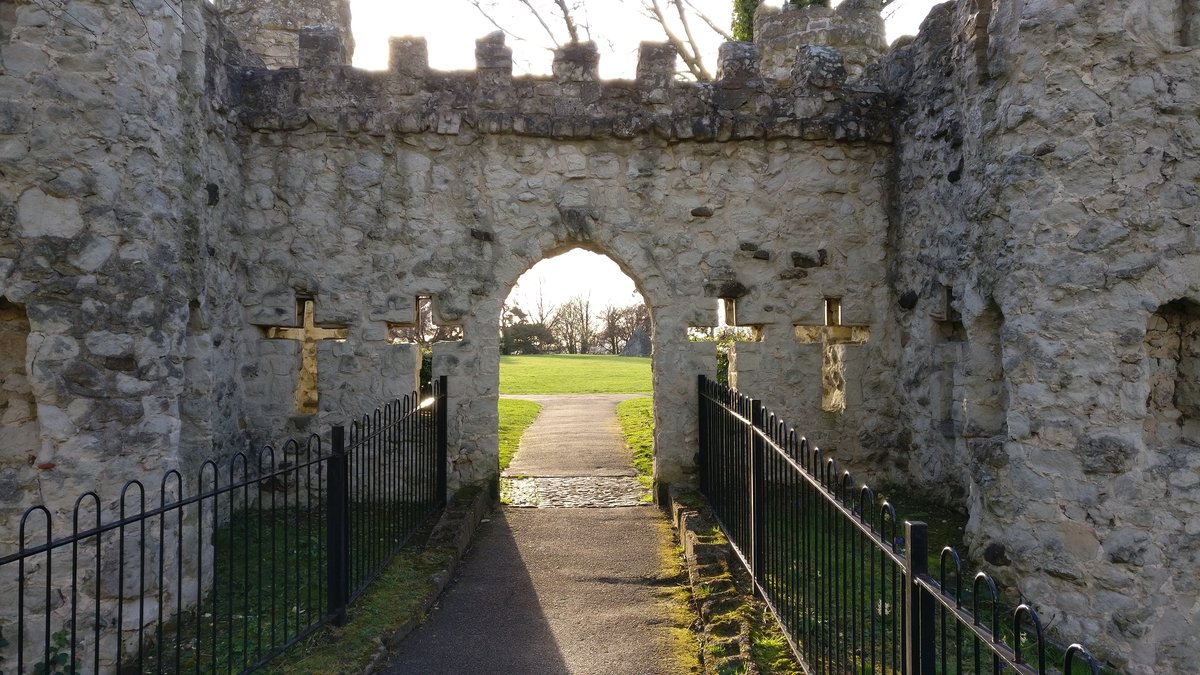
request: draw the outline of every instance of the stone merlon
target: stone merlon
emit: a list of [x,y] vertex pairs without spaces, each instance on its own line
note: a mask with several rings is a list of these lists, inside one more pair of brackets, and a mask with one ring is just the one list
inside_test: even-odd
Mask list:
[[[310,124],[327,129],[414,133],[437,129],[446,134],[446,118],[454,117],[453,134],[465,127],[477,132],[560,138],[630,138],[648,132],[667,139],[709,141],[788,138],[792,139],[891,142],[889,102],[876,83],[857,78],[863,71],[855,66],[864,54],[877,52],[871,22],[860,18],[851,30],[827,19],[828,29],[795,19],[812,12],[779,12],[759,19],[769,43],[726,43],[720,51],[717,81],[689,82],[675,79],[676,51],[669,43],[642,43],[635,81],[599,79],[599,53],[592,42],[569,45],[555,50],[552,76],[512,76],[512,54],[499,31],[476,41],[476,70],[460,72],[430,71],[424,38],[392,38],[387,71],[367,71],[348,66],[336,30],[325,26],[301,30],[299,68],[243,68],[231,74],[231,101],[245,124],[254,129],[291,129]],[[778,53],[784,40],[790,40],[790,62],[783,68]],[[855,52],[852,60],[843,59],[842,48]]]

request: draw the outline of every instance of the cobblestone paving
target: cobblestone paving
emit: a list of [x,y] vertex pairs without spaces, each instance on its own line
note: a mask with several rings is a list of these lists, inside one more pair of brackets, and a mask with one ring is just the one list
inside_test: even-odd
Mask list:
[[501,479],[501,496],[503,503],[513,507],[563,508],[583,508],[636,506],[646,504],[650,498],[650,491],[634,477],[604,477],[583,476],[579,477],[514,477]]

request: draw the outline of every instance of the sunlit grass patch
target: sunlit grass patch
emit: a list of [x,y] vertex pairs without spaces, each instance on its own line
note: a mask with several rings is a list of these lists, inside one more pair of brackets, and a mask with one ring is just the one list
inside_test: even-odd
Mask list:
[[513,394],[627,393],[647,393],[652,390],[650,358],[603,355],[524,355],[524,356],[500,356],[500,395]]
[[654,426],[652,397],[642,397],[621,401],[617,407],[617,415],[625,440],[626,446],[633,454],[633,465],[638,474],[638,478],[645,486],[650,487],[653,476],[653,432]]
[[534,421],[542,409],[541,405],[535,402],[517,399],[500,398],[498,402],[499,422],[499,468],[502,472],[509,466],[519,446],[520,441],[525,431]]

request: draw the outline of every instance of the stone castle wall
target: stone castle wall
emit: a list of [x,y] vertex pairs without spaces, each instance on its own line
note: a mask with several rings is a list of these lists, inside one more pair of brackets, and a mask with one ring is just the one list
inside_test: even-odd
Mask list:
[[[1176,3],[1056,3],[943,6],[936,8],[914,43],[894,49],[883,66],[886,87],[905,94],[897,150],[894,265],[900,308],[903,417],[916,420],[912,471],[950,492],[967,492],[974,551],[1066,634],[1095,636],[1094,644],[1130,672],[1187,672],[1195,661],[1194,633],[1200,621],[1196,560],[1200,544],[1200,452],[1188,411],[1195,410],[1190,323],[1200,283],[1195,237],[1197,154],[1197,59],[1181,32],[1186,6]],[[955,403],[944,435],[941,391],[948,379]]]
[[[716,365],[710,346],[689,343],[687,327],[715,325],[718,298],[736,300],[738,322],[766,327],[768,339],[792,345],[792,324],[818,320],[826,295],[845,296],[849,314],[865,321],[884,312],[886,291],[882,273],[888,133],[878,88],[848,84],[837,52],[817,51],[780,81],[764,77],[754,50],[727,50],[718,83],[675,83],[673,50],[647,44],[634,82],[600,82],[594,46],[561,49],[551,78],[512,78],[509,52],[498,34],[478,41],[476,73],[438,74],[424,66],[422,41],[396,40],[390,71],[371,74],[345,67],[335,42],[307,41],[299,69],[242,73],[247,174],[243,227],[235,234],[256,277],[243,301],[251,324],[267,325],[289,320],[298,293],[316,298],[319,322],[349,326],[353,337],[342,347],[358,361],[394,347],[385,343],[387,323],[412,322],[415,296],[433,295],[440,321],[464,326],[463,343],[437,345],[434,373],[451,375],[454,484],[494,478],[499,307],[519,275],[545,257],[577,246],[607,254],[634,278],[652,311],[656,402],[657,475],[664,483],[690,480],[694,439],[695,375]],[[292,413],[280,397],[256,397],[263,405],[256,418],[286,421]],[[322,414],[333,418],[348,412],[323,392]],[[287,372],[265,389],[286,387]]]
[[[222,249],[224,220],[236,205],[205,189],[214,176],[234,174],[240,151],[226,135],[221,96],[213,94],[226,74],[206,35],[218,22],[203,2],[178,15],[167,10],[145,16],[123,5],[81,3],[69,13],[56,13],[22,1],[4,8],[3,72],[0,76],[0,140],[4,175],[0,188],[4,251],[0,263],[0,296],[25,308],[28,318],[26,368],[40,425],[39,440],[30,447],[4,449],[24,462],[44,467],[38,477],[43,498],[122,482],[130,476],[173,466],[182,459],[211,457],[214,447],[241,446],[244,429],[238,425],[237,336],[230,336],[227,296],[238,293],[239,276]],[[192,382],[200,377],[213,379],[212,386]]]
[[[17,355],[24,342],[24,362],[5,361],[4,439],[0,452],[0,552],[16,551],[18,521],[25,508],[40,503],[49,507],[55,537],[68,533],[76,495],[95,489],[107,521],[116,518],[121,486],[132,478],[146,481],[148,498],[156,501],[159,476],[174,467],[193,477],[201,461],[220,458],[250,445],[241,382],[244,346],[230,299],[240,294],[244,276],[229,255],[224,229],[238,205],[209,186],[220,176],[236,187],[239,159],[225,95],[226,63],[262,63],[241,50],[207,2],[188,2],[182,8],[153,3],[76,2],[64,7],[17,1],[0,6],[0,279],[5,339]],[[101,592],[105,620],[111,627],[118,588],[133,592],[135,580],[108,578]],[[15,574],[0,579],[0,597],[15,598]],[[44,536],[44,521],[35,514],[28,523],[31,538]],[[112,562],[120,543],[107,537],[101,551]],[[16,607],[0,604],[0,624],[9,624]],[[96,517],[86,501],[80,522]],[[136,621],[127,614],[123,630],[136,630]],[[50,622],[56,631],[67,618],[58,615]],[[35,421],[33,434],[18,424]],[[96,601],[84,590],[81,602]],[[81,552],[86,567],[90,549]]]
[[[24,1],[0,5],[0,331],[7,345],[0,429],[0,546],[12,550],[12,517],[37,500],[63,513],[78,492],[95,487],[111,502],[122,482],[320,428],[411,390],[418,364],[414,349],[387,341],[387,324],[413,322],[416,296],[433,296],[438,322],[463,326],[464,340],[435,346],[435,373],[451,377],[452,483],[493,481],[496,471],[497,326],[501,303],[520,273],[547,256],[578,246],[609,255],[635,280],[653,312],[657,477],[662,483],[691,481],[696,374],[716,365],[712,345],[688,343],[687,327],[714,325],[719,299],[761,339],[736,345],[733,378],[859,475],[907,484],[969,511],[971,549],[1064,635],[1083,638],[1130,673],[1186,672],[1198,653],[1191,637],[1200,623],[1200,454],[1197,443],[1200,274],[1195,237],[1198,129],[1194,7],[1185,3],[960,2],[935,8],[918,36],[884,51],[877,7],[851,1],[833,9],[759,13],[757,45],[725,45],[715,83],[676,83],[670,47],[646,45],[635,81],[600,82],[593,47],[561,49],[550,77],[515,77],[502,37],[477,42],[477,71],[447,74],[428,70],[421,40],[394,40],[389,70],[372,74],[348,67],[348,24],[343,3],[187,2],[179,12],[155,3],[74,2],[61,14]],[[317,326],[347,328],[346,340],[320,343],[318,411],[304,415],[294,407],[300,353],[294,341],[267,339],[268,327],[295,326],[300,302],[313,302]]]

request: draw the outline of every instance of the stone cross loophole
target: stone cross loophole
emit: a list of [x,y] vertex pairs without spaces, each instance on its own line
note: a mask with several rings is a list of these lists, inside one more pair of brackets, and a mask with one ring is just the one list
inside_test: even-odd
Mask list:
[[821,407],[825,412],[840,413],[846,409],[845,350],[846,345],[861,345],[867,343],[869,336],[869,330],[867,326],[842,325],[840,298],[826,298],[825,303],[825,324],[817,326],[798,325],[794,326],[796,339],[803,344],[822,344],[822,400]]
[[763,327],[759,325],[737,325],[736,312],[736,300],[732,298],[718,298],[717,303],[717,318],[716,325],[707,325],[698,323],[689,323],[687,330],[688,340],[694,342],[716,342],[716,372],[718,381],[735,387],[739,370],[745,366],[745,361],[738,358],[736,343],[763,341]]
[[718,319],[716,325],[707,325],[696,323],[689,324],[687,329],[689,339],[695,341],[716,341],[721,343],[734,342],[762,342],[762,325],[750,325],[744,326],[736,324],[736,300],[728,298],[720,298],[717,305],[717,315]]
[[460,341],[464,338],[462,326],[448,325],[437,325],[434,321],[431,296],[416,296],[414,308],[414,320],[410,322],[388,323],[388,339],[392,342],[398,344],[417,344],[425,347],[435,342]]
[[345,340],[348,336],[348,328],[343,326],[317,326],[314,317],[314,300],[306,298],[302,298],[297,300],[297,311],[300,318],[300,325],[292,327],[284,326],[266,327],[266,338],[271,339],[280,339],[295,340],[301,343],[301,360],[300,371],[295,392],[295,409],[302,414],[315,414],[318,410],[318,387],[317,342],[324,340]]
[[420,352],[419,382],[423,388],[432,381],[433,371],[432,346],[438,342],[455,342],[464,340],[463,327],[453,325],[437,325],[434,321],[432,296],[422,295],[415,298],[413,321],[396,323],[388,322],[388,340],[394,344],[414,344]]

